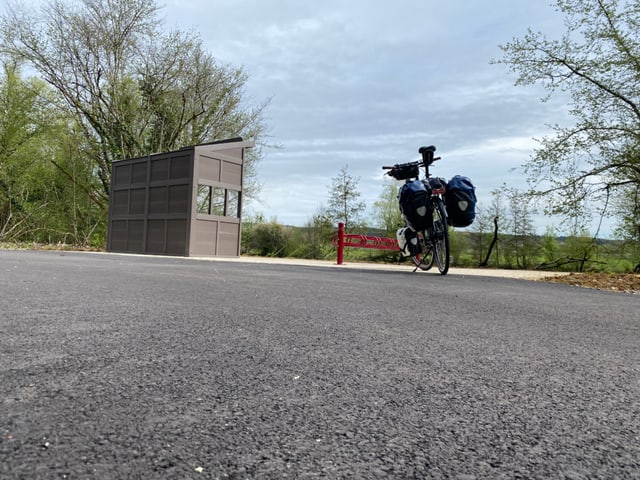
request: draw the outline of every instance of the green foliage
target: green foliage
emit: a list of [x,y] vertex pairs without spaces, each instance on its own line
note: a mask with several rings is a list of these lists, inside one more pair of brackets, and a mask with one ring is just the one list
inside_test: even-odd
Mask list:
[[346,231],[358,227],[361,221],[361,216],[366,207],[365,203],[358,200],[361,195],[358,189],[358,185],[359,179],[348,174],[348,166],[344,166],[340,171],[338,176],[333,178],[329,193],[329,199],[327,213],[336,224],[340,222],[344,222]]
[[[638,1],[597,0],[556,0],[557,10],[565,18],[566,32],[561,39],[551,40],[531,30],[523,37],[501,46],[505,56],[498,63],[507,64],[518,76],[517,85],[542,84],[551,95],[559,91],[570,95],[570,112],[574,120],[571,126],[554,126],[555,135],[543,138],[531,161],[525,167],[539,194],[545,195],[549,212],[565,214],[573,218],[592,212],[615,214],[623,219],[629,210],[638,211],[638,198],[632,194],[640,185],[640,17]],[[632,237],[636,229],[623,228],[621,232]]]
[[590,263],[596,262],[595,256],[598,250],[598,246],[595,240],[588,235],[588,232],[583,230],[576,231],[566,239],[563,245],[562,250],[567,263],[572,265],[572,269],[576,269],[582,273]]
[[304,227],[294,229],[290,241],[288,256],[299,258],[314,259],[328,259],[335,257],[335,248],[331,243],[331,238],[335,230],[329,217],[321,212],[318,212],[310,219]]
[[287,256],[287,249],[290,232],[285,229],[282,225],[278,224],[276,219],[267,222],[260,216],[253,220],[243,222],[242,229],[241,250],[243,254],[270,257],[283,257]]
[[[104,241],[103,212],[95,206],[87,194],[86,190],[94,178],[91,170],[79,158],[82,141],[68,126],[73,123],[60,116],[51,93],[43,82],[34,79],[23,81],[15,64],[5,63],[3,74],[0,78],[0,241],[12,241],[44,243],[71,243],[84,246]],[[85,185],[85,191],[77,186],[81,183]]]
[[532,219],[531,197],[515,188],[507,188],[505,185],[502,190],[507,200],[507,215],[503,217],[505,226],[504,230],[509,233],[509,237],[504,241],[502,250],[506,264],[509,268],[522,268],[526,269],[532,267],[534,263],[534,258],[539,247]]
[[[515,240],[511,234],[501,234],[501,243],[505,253],[500,254],[500,265],[492,261],[490,266],[496,268],[532,268],[553,271],[576,271],[631,272],[637,263],[638,250],[634,245],[620,241],[596,241],[582,229],[567,237],[557,237],[551,228],[543,237],[534,236],[528,241],[538,246],[530,254],[525,265],[516,258],[512,244]],[[338,252],[331,242],[331,236],[336,232],[326,217],[319,213],[312,217],[304,227],[286,227],[278,224],[276,218],[268,222],[261,216],[243,221],[242,253],[248,255],[287,257],[335,261]],[[474,243],[478,235],[491,235],[487,233],[451,230],[451,240],[452,265],[458,267],[478,267]],[[411,262],[397,252],[371,249],[345,248],[344,261],[351,262],[405,263],[411,268]],[[381,236],[385,232],[363,228],[352,232]]]
[[559,252],[559,245],[556,236],[555,231],[549,227],[546,231],[541,243],[541,252],[543,261],[548,264],[554,262],[558,258]]
[[[616,233],[618,237],[627,240],[631,243],[635,243],[640,249],[640,185],[626,186],[626,195],[619,199],[616,206],[618,211],[622,212],[621,217],[622,221],[618,227]],[[637,260],[640,262],[640,258]]]
[[[103,247],[105,243],[111,167],[113,160],[136,157],[219,139],[241,136],[258,144],[245,158],[243,198],[250,199],[259,188],[255,167],[261,156],[261,140],[265,134],[262,113],[268,102],[253,108],[245,104],[244,86],[248,76],[243,69],[219,64],[203,47],[202,40],[195,32],[163,32],[157,3],[152,0],[45,0],[35,5],[9,4],[0,17],[0,36],[4,75],[0,80],[0,241],[72,243],[77,245]],[[41,79],[22,80],[17,65],[27,64]]]
[[[254,108],[244,104],[244,86],[248,76],[242,69],[218,64],[203,47],[202,41],[196,33],[173,32],[168,34],[162,31],[158,4],[153,0],[81,0],[77,2],[60,0],[45,0],[40,9],[10,5],[0,20],[3,53],[13,59],[26,62],[47,82],[61,99],[60,108],[80,126],[88,148],[85,160],[96,171],[103,194],[91,196],[105,207],[104,199],[108,197],[111,167],[113,160],[137,157],[219,139],[239,136],[260,142],[265,130],[261,116],[266,103]],[[245,198],[257,188],[254,165],[259,149],[246,158]]]
[[493,225],[493,214],[490,210],[485,208],[479,203],[476,208],[476,217],[470,231],[466,232],[466,238],[467,245],[462,254],[454,261],[454,266],[458,261],[460,265],[471,266],[479,266],[485,259],[492,239]]
[[391,237],[395,237],[396,232],[399,227],[404,225],[402,215],[399,208],[398,199],[398,187],[395,181],[385,179],[383,189],[377,201],[373,204],[374,216],[377,220],[378,226],[384,230],[386,235]]
[[[575,219],[570,236],[560,237],[554,229],[549,228],[543,237],[536,235],[532,227],[531,217],[533,210],[530,205],[531,199],[527,194],[517,190],[504,187],[494,191],[490,208],[479,208],[472,232],[450,229],[451,265],[458,267],[476,267],[485,260],[488,249],[494,237],[494,218],[498,221],[499,232],[498,239],[488,265],[493,268],[538,269],[553,271],[595,271],[630,272],[638,263],[640,252],[636,243],[617,241],[599,241],[591,237],[579,221]],[[331,238],[336,232],[331,220],[321,206],[317,213],[311,217],[304,227],[285,227],[277,224],[275,219],[268,222],[261,216],[243,222],[243,253],[270,256],[278,256],[325,260],[336,260],[337,250],[331,243]],[[346,248],[344,252],[344,261],[359,262],[405,263],[410,266],[409,260],[398,252],[372,249]],[[395,225],[391,233],[382,220],[380,229],[364,227],[354,228],[348,233],[356,233],[395,238]],[[380,199],[381,204],[391,206],[391,199],[398,208],[394,190],[387,186]]]

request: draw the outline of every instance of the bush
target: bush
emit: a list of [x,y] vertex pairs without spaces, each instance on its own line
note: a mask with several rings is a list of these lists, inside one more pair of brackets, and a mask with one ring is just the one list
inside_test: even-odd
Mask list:
[[274,219],[269,222],[264,222],[263,218],[258,218],[256,222],[247,222],[242,224],[242,230],[241,251],[243,254],[269,257],[286,257],[289,232]]

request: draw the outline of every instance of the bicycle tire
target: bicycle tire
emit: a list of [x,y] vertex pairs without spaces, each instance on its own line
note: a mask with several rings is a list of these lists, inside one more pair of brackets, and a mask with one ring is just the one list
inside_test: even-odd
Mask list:
[[450,262],[450,247],[448,226],[445,205],[439,197],[433,208],[433,225],[431,241],[433,245],[433,257],[440,273],[445,276],[449,270]]

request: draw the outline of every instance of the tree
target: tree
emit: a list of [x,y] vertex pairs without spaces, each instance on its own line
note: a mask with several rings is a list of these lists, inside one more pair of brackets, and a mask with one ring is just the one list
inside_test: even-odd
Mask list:
[[[476,225],[472,234],[475,241],[473,245],[474,249],[474,258],[478,259],[478,266],[482,267],[486,267],[497,244],[499,235],[499,216],[495,215],[491,218],[487,217],[484,213],[483,209],[479,209],[479,215],[476,216]],[[485,252],[485,244],[489,245]],[[493,234],[489,233],[492,228]],[[490,227],[491,221],[493,225]]]
[[543,266],[552,266],[557,261],[559,250],[559,245],[556,237],[556,233],[553,227],[548,226],[543,237],[541,247],[541,251],[544,261]]
[[348,174],[348,165],[341,168],[338,176],[333,178],[329,193],[329,198],[327,212],[334,222],[343,222],[346,230],[355,226],[360,220],[362,214],[366,208],[366,204],[362,201],[358,200],[361,194],[358,190],[358,185],[359,179]]
[[501,46],[505,56],[494,63],[507,64],[518,76],[516,85],[542,84],[549,93],[566,92],[570,98],[570,113],[576,122],[570,126],[553,125],[554,135],[540,139],[540,145],[525,168],[539,193],[547,195],[551,213],[570,213],[584,206],[586,201],[599,203],[602,212],[620,215],[625,211],[612,211],[613,206],[620,202],[609,202],[610,198],[622,197],[633,202],[638,201],[628,194],[640,186],[640,5],[638,0],[556,0],[556,10],[565,17],[566,31],[560,40],[550,40],[542,33],[536,33],[531,30],[523,37]]
[[618,232],[621,237],[627,239],[628,245],[625,246],[636,254],[634,254],[636,265],[633,271],[640,272],[640,186],[628,187],[628,194],[620,201],[618,206],[620,211],[625,212],[622,216],[622,221],[619,227]]
[[[491,192],[492,196],[491,206],[487,209],[480,209],[476,219],[474,229],[478,237],[480,246],[484,245],[483,237],[486,237],[488,246],[486,254],[484,252],[480,252],[482,260],[479,265],[484,267],[488,266],[493,253],[495,250],[495,266],[500,267],[499,243],[502,237],[499,233],[499,222],[502,223],[502,219],[506,217],[506,210],[504,206],[504,194],[503,189],[495,189]],[[487,233],[493,231],[492,235]]]
[[[254,108],[245,107],[243,100],[243,89],[248,75],[240,68],[220,65],[204,50],[198,34],[177,32],[163,34],[158,16],[159,8],[154,0],[49,0],[44,2],[39,10],[28,10],[14,3],[0,19],[3,55],[26,62],[58,93],[69,113],[79,125],[87,141],[86,161],[91,162],[101,183],[102,191],[94,199],[104,205],[108,202],[111,164],[114,160],[136,157],[228,137],[242,136],[259,142],[265,131],[261,116],[266,103]],[[246,186],[257,185],[251,173],[256,159],[255,154],[248,158]]]
[[515,188],[503,187],[508,203],[506,220],[507,230],[510,235],[509,240],[506,244],[504,253],[506,257],[514,261],[517,268],[528,268],[538,246],[533,225],[531,202],[531,197],[523,192]]
[[375,201],[373,206],[375,219],[379,227],[385,229],[387,236],[395,236],[397,229],[404,224],[398,201],[398,188],[395,181],[385,179],[382,191],[377,201]]
[[51,91],[45,83],[37,79],[22,80],[17,64],[5,62],[0,79],[0,241],[25,241],[88,244],[92,243],[96,235],[104,237],[104,232],[97,227],[103,212],[90,201],[85,191],[75,188],[74,180],[87,184],[93,176],[91,169],[77,161],[81,152],[82,140],[73,130],[73,120],[61,115]]

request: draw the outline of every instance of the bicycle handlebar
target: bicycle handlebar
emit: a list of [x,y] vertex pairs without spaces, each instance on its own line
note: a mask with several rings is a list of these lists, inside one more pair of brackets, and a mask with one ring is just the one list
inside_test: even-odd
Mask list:
[[383,166],[382,169],[385,170],[391,170],[397,168],[408,168],[414,166],[420,167],[424,167],[430,165],[434,162],[442,159],[440,158],[442,157],[434,157],[429,164],[425,164],[425,162],[423,161],[417,161],[404,163],[400,164],[396,164],[392,166]]

